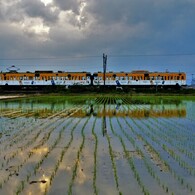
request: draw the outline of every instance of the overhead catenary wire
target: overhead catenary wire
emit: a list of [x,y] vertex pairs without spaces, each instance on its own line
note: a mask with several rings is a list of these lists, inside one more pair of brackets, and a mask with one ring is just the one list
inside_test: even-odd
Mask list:
[[[0,57],[0,61],[4,61],[8,60],[12,61],[13,60],[21,61],[26,60],[58,60],[73,59],[77,59],[96,58],[100,58],[103,56],[99,55],[84,55],[76,56],[70,55],[66,55],[62,57],[21,57],[17,58]],[[156,54],[147,54],[140,53],[136,54],[108,54],[109,58],[120,58],[137,57],[162,57],[179,56],[195,56],[195,53],[174,53]]]

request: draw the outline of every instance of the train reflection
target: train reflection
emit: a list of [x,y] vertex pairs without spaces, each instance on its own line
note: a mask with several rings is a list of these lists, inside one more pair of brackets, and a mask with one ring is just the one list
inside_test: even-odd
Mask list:
[[[86,117],[92,115],[96,117],[128,117],[135,118],[158,117],[186,117],[187,112],[185,104],[160,104],[156,105],[148,104],[122,104],[119,102],[114,104],[96,104],[92,103],[84,105],[79,105],[83,109],[79,109],[73,105],[64,106],[62,107],[58,105],[54,108],[51,109],[51,107],[43,104],[39,105],[31,105],[30,108],[25,105],[17,104],[10,104],[1,105],[0,109],[1,113],[1,117],[13,118],[20,117],[24,117],[45,118],[59,112],[58,117],[64,117],[68,116],[73,117]],[[61,111],[66,107],[66,112]]]

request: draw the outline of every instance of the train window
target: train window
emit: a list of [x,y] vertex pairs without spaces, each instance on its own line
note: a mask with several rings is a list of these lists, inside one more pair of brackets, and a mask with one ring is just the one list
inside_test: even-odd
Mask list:
[[181,79],[184,80],[184,76],[181,76]]
[[132,80],[133,79],[131,75],[129,78],[129,80]]
[[180,78],[181,77],[177,76],[177,80],[180,80]]
[[24,77],[20,76],[20,80],[23,80],[23,78]]

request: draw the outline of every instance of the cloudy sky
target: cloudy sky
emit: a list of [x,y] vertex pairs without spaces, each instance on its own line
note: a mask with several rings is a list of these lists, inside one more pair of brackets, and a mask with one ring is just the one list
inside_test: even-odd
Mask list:
[[48,69],[68,71],[102,71],[102,53],[108,54],[108,71],[128,71],[145,69],[152,71],[186,71],[189,81],[194,73],[195,75],[195,27],[194,23],[195,13],[195,0],[0,0],[0,71],[5,71],[10,65],[15,65],[22,71],[42,69]]

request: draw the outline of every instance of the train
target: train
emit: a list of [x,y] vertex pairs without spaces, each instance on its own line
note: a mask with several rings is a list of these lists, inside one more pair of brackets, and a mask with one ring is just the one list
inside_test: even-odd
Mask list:
[[159,86],[165,86],[169,87],[174,86],[186,86],[186,72],[167,72],[169,71],[161,72],[152,72],[145,70],[137,70],[129,72],[92,72],[94,73],[86,72],[71,72],[57,71],[55,72],[51,70],[36,70],[38,71],[31,72],[27,71],[28,72],[9,71],[5,72],[0,72],[0,86],[43,86],[54,85],[71,86],[76,85],[91,86],[89,85],[98,86],[104,86],[102,85],[111,86],[134,86],[132,87],[140,86],[144,87]]

